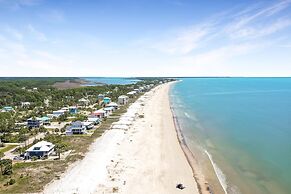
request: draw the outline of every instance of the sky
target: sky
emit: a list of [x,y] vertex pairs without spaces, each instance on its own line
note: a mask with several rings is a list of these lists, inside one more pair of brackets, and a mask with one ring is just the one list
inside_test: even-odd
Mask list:
[[76,77],[103,76],[120,76],[124,77],[149,76],[291,76],[291,0],[167,0],[43,0],[0,0],[0,76],[72,76]]

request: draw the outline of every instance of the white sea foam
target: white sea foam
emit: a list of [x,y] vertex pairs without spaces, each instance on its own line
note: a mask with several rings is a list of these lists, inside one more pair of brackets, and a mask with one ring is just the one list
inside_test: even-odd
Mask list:
[[222,171],[213,160],[211,155],[206,149],[205,152],[207,155],[209,159],[210,160],[213,167],[216,175],[225,193],[225,194],[229,193],[227,191],[227,184],[226,177]]
[[184,112],[184,115],[188,118],[190,118],[190,115],[186,112]]

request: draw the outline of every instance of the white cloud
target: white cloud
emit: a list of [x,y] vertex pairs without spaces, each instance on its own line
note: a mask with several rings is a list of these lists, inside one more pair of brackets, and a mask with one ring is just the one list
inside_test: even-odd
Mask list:
[[194,49],[197,48],[201,40],[203,40],[209,33],[209,27],[205,26],[201,26],[203,27],[192,27],[192,28],[181,31],[171,40],[166,40],[162,42],[158,42],[154,47],[162,51],[170,54],[174,54],[178,53],[182,54],[186,54],[190,52]]
[[8,33],[18,40],[22,40],[23,38],[23,34],[17,30],[13,28],[9,27],[7,27],[6,30],[7,34]]
[[37,30],[36,30],[30,23],[27,27],[29,31],[34,37],[36,39],[40,41],[47,41],[47,38],[45,34]]

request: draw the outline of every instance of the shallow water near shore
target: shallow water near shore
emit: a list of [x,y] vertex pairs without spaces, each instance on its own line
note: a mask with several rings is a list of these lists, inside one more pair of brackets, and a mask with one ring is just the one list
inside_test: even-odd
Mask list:
[[198,157],[200,163],[207,179],[214,188],[220,183],[228,193],[288,193],[291,189],[291,168],[288,167],[291,162],[291,78],[187,78],[182,81],[175,84],[172,88],[170,94],[171,103],[180,124],[188,145]]

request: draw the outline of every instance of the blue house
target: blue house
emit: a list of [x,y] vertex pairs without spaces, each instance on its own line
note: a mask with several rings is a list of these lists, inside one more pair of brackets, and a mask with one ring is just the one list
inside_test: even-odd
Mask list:
[[31,118],[27,119],[27,127],[30,128],[38,128],[43,125],[43,120],[40,118]]
[[80,134],[86,134],[86,126],[80,121],[76,121],[74,122],[73,123],[72,121],[71,126],[67,127],[66,133],[67,135]]
[[105,104],[109,104],[111,102],[111,98],[107,97],[106,96],[103,100],[104,105]]
[[9,112],[14,111],[13,107],[9,106],[5,106],[7,107],[3,107],[2,112]]
[[75,106],[71,106],[70,108],[69,106],[69,113],[72,114],[77,114],[78,110],[79,109]]

